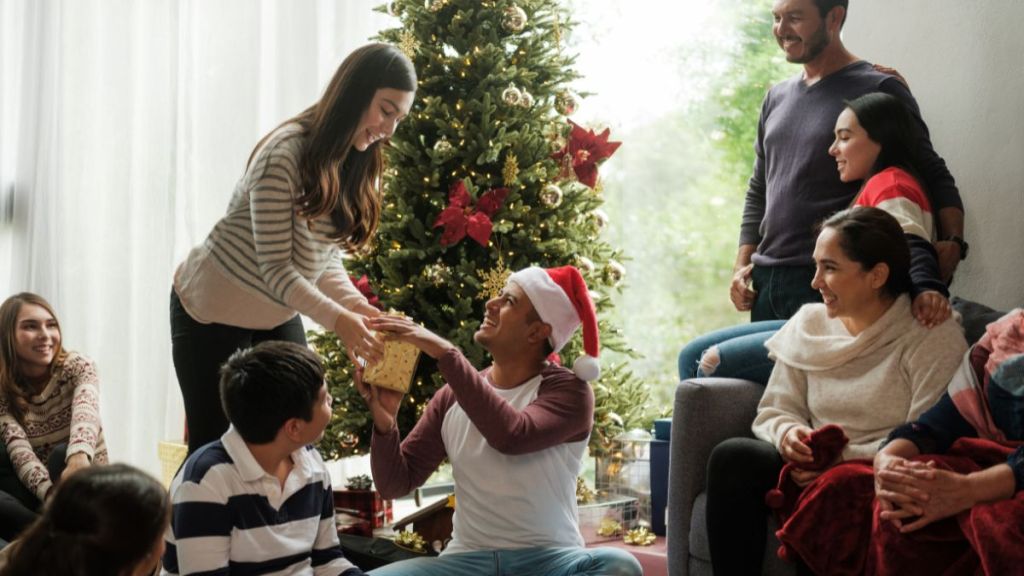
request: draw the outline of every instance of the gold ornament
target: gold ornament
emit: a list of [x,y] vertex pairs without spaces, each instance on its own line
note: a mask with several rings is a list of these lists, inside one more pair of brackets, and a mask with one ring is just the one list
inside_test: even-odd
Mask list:
[[404,549],[419,553],[426,553],[426,543],[422,536],[414,531],[402,531],[395,534],[394,541],[395,545]]
[[606,518],[602,519],[597,530],[597,535],[605,537],[615,536],[622,533],[622,524],[612,518]]
[[557,152],[563,150],[566,146],[566,142],[565,138],[559,135],[557,135],[550,139],[550,144],[552,152]]
[[436,288],[444,284],[450,276],[450,271],[439,259],[436,263],[426,266],[421,275]]
[[530,108],[534,105],[535,101],[533,96],[527,91],[523,90],[522,93],[522,98],[519,105],[524,108]]
[[550,208],[557,208],[562,203],[563,197],[563,193],[560,187],[553,183],[550,183],[544,186],[540,194],[540,200],[543,205]]
[[605,275],[613,286],[617,286],[624,278],[626,271],[623,265],[613,260],[609,260],[606,265],[605,270]]
[[523,96],[522,92],[511,82],[508,87],[503,90],[502,95],[502,100],[507,104],[511,106],[519,105]]
[[580,255],[577,259],[578,267],[583,274],[586,275],[592,274],[596,268],[594,262],[590,259]]
[[515,33],[521,32],[525,28],[528,18],[524,10],[518,6],[512,5],[503,10],[502,25],[504,29],[510,32]]
[[509,152],[506,156],[502,172],[503,179],[503,183],[506,187],[511,186],[518,180],[519,169],[517,156],[513,153]]
[[453,146],[450,141],[447,140],[446,137],[442,137],[441,139],[435,142],[433,149],[435,153],[441,156],[446,156],[452,152]]
[[573,92],[566,90],[558,93],[555,100],[555,109],[561,114],[565,116],[569,116],[575,113],[579,105],[579,99]]
[[651,546],[655,541],[657,537],[645,527],[642,526],[628,531],[624,537],[624,542],[627,544],[639,546]]
[[481,278],[482,282],[481,290],[478,294],[478,298],[485,299],[489,299],[497,297],[505,287],[508,278],[511,274],[510,270],[506,268],[503,259],[499,258],[497,265],[493,268],[485,272],[477,270],[477,274]]
[[420,42],[411,31],[406,29],[400,33],[398,48],[410,59],[414,58],[420,47]]
[[448,0],[425,0],[425,5],[430,11],[435,13],[440,11],[448,2]]
[[582,477],[577,477],[576,490],[576,499],[578,504],[586,504],[593,503],[596,499],[596,492],[588,487]]

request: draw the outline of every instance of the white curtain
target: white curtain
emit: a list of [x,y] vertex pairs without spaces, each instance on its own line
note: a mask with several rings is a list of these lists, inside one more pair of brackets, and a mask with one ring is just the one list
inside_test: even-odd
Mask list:
[[184,417],[170,356],[168,309],[172,270],[192,246],[200,242],[223,211],[252,149],[263,134],[317,99],[342,58],[392,22],[372,9],[379,0],[0,0],[0,297],[25,290],[42,294],[54,305],[63,325],[65,345],[95,359],[100,372],[102,421],[113,458],[159,472],[156,447],[160,439],[181,437]]

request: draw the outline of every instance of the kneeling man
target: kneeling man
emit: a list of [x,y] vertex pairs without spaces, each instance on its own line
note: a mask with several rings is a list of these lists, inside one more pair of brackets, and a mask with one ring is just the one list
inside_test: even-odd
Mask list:
[[[375,420],[370,460],[376,486],[385,498],[398,498],[424,483],[446,457],[451,461],[457,502],[452,539],[439,558],[417,558],[372,570],[373,576],[479,576],[512,574],[641,576],[641,565],[627,552],[611,548],[586,549],[579,530],[575,488],[593,422],[594,396],[588,381],[597,377],[598,333],[594,307],[579,271],[570,266],[544,270],[533,266],[512,274],[501,294],[486,303],[484,321],[473,338],[493,355],[493,365],[478,372],[454,345],[407,319],[390,317],[373,318],[371,326],[397,340],[410,342],[435,359],[447,383],[434,395],[419,421],[402,441],[395,420],[403,395],[394,391],[365,385],[357,374],[357,384]],[[575,364],[575,372],[548,362],[547,358],[565,345],[582,323],[586,354]]]

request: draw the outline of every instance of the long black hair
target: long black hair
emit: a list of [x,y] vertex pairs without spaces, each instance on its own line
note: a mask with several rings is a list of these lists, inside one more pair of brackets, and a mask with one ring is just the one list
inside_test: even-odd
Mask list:
[[886,211],[875,207],[855,206],[832,215],[820,224],[819,229],[831,228],[838,233],[840,247],[847,258],[860,264],[864,270],[870,270],[880,263],[886,264],[889,270],[888,278],[882,289],[888,296],[895,298],[904,293],[910,292],[912,283],[910,273],[910,251],[903,229],[897,220]]
[[918,152],[921,142],[919,129],[904,102],[893,95],[881,92],[873,92],[846,102],[846,106],[851,110],[872,141],[880,145],[880,152],[867,178],[889,167],[898,167],[909,173],[920,183],[922,173],[920,156]]
[[81,576],[104,575],[119,576],[130,573],[145,561],[157,565],[156,546],[168,526],[170,508],[167,493],[158,481],[142,471],[124,464],[113,464],[82,469],[60,483],[42,515],[12,546],[9,561],[0,576],[23,576],[45,574],[49,576]]

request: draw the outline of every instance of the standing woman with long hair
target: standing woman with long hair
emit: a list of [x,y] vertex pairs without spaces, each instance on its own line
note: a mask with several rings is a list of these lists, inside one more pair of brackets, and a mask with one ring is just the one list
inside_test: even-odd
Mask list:
[[51,305],[39,295],[20,293],[6,299],[0,307],[0,436],[3,440],[0,451],[0,538],[11,540],[35,519],[42,504],[61,480],[94,463],[106,464],[107,454],[100,418],[97,374],[93,363],[82,355],[64,350],[60,325]]
[[359,252],[367,246],[377,228],[381,208],[382,142],[392,135],[399,121],[410,112],[418,81],[412,63],[397,47],[376,42],[357,49],[342,62],[320,101],[270,132],[255,147],[226,212],[203,243],[192,250],[175,274],[170,304],[174,364],[185,405],[190,452],[220,437],[228,428],[218,393],[219,367],[234,351],[269,339],[307,343],[299,314],[306,315],[337,334],[352,359],[378,360],[383,350],[364,321],[379,313],[352,284],[343,266],[342,252]]

